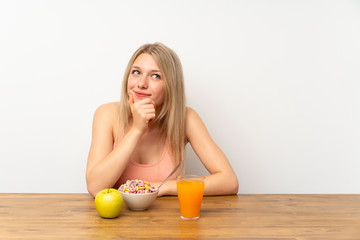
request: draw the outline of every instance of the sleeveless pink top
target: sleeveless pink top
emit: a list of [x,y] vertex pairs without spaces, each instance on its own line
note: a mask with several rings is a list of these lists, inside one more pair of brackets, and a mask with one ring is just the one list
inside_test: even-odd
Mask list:
[[[118,181],[118,183],[122,184],[129,180],[139,179],[151,182],[162,182],[171,172],[176,166],[175,161],[171,153],[170,147],[166,139],[163,152],[159,160],[152,164],[141,164],[131,161],[127,165],[123,173]],[[168,179],[176,179],[175,174]],[[117,138],[114,142],[114,148],[117,143]]]

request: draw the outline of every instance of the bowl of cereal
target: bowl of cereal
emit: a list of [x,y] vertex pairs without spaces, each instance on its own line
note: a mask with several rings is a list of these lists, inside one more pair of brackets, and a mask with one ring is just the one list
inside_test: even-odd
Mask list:
[[127,180],[126,183],[122,184],[119,189],[119,190],[122,195],[126,205],[129,209],[136,211],[140,211],[148,209],[152,204],[158,195],[158,189],[155,187],[150,185],[150,183],[146,181],[135,179],[137,180]]

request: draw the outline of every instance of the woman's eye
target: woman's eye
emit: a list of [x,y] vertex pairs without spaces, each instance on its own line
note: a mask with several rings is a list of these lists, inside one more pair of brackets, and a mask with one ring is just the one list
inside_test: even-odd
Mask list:
[[153,73],[152,78],[161,79],[161,76],[158,74],[154,74]]
[[139,75],[141,73],[137,70],[133,70],[132,73],[132,74]]

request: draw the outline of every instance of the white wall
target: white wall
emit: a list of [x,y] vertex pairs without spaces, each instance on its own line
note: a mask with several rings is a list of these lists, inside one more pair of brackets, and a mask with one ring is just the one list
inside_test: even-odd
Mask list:
[[[196,109],[202,117],[214,139],[227,155],[238,175],[241,193],[360,193],[360,95],[360,1],[210,1],[153,1],[142,0],[134,1],[8,1],[0,1],[0,192],[86,192],[85,170],[91,135],[92,115],[99,104],[119,100],[122,75],[130,55],[143,43],[159,41],[174,49],[182,60],[185,74],[188,105]],[[205,173],[194,153],[189,148],[187,154],[187,169],[192,172]]]

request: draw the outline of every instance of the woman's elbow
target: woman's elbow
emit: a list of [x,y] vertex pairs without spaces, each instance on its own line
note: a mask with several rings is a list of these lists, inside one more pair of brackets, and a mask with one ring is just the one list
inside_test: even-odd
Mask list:
[[237,194],[238,193],[239,183],[238,185],[238,181],[237,178],[234,184],[233,188],[231,192],[231,194]]
[[87,185],[87,189],[90,195],[93,195],[91,196],[95,197],[97,193],[95,189],[89,185]]
[[95,184],[88,181],[87,182],[87,189],[90,194],[94,197],[96,197],[96,194],[102,189],[98,189],[98,185],[97,187]]
[[235,174],[229,181],[228,184],[228,194],[233,195],[237,194],[238,192],[239,185],[238,180]]

